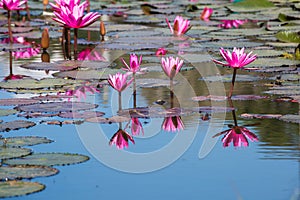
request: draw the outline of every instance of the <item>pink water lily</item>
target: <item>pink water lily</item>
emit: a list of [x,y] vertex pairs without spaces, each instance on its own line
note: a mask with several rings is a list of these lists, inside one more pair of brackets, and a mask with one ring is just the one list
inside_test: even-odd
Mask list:
[[109,76],[108,82],[111,86],[112,87],[119,92],[121,92],[129,86],[133,80],[134,79],[132,79],[128,81],[127,80],[128,75],[126,74],[122,74],[118,72],[114,75],[109,75]]
[[[101,91],[99,90],[95,87],[91,85],[83,85],[85,86],[80,86],[74,89],[69,89],[63,94],[69,96],[73,96],[77,98],[78,100],[85,99],[86,99],[86,94],[88,93],[95,94],[93,93],[98,93]],[[62,94],[59,91],[58,95]]]
[[[49,3],[52,7],[54,11],[60,12],[61,7],[63,7],[67,6],[71,8],[72,8],[76,5],[80,5],[80,0],[55,0],[55,4],[51,2]],[[83,6],[87,7],[87,3],[85,0],[84,4],[86,4]]]
[[134,145],[135,143],[133,137],[130,135],[125,131],[121,129],[119,129],[112,137],[110,140],[109,145],[114,145],[114,144],[116,145],[118,149],[124,149],[124,147],[128,148],[129,145],[128,144],[129,139]]
[[251,132],[246,128],[242,126],[233,126],[232,128],[224,131],[213,136],[214,137],[225,134],[223,138],[222,139],[223,145],[224,147],[228,147],[232,141],[234,147],[239,147],[243,146],[245,147],[249,146],[249,144],[248,139],[253,142],[258,141],[258,137],[253,133]]
[[234,27],[237,28],[241,25],[242,25],[248,21],[246,20],[221,20],[222,24],[218,24],[220,25],[218,26],[226,29],[229,29]]
[[89,48],[82,50],[78,55],[78,60],[85,60],[100,61],[106,61],[106,59],[98,52],[94,50],[94,51]]
[[171,33],[177,36],[180,36],[184,34],[191,28],[190,23],[190,21],[186,19],[182,19],[184,18],[181,16],[176,16],[176,17],[174,21],[174,25],[172,26],[167,18],[166,17],[166,21],[170,29]]
[[134,117],[132,117],[131,120],[131,131],[132,135],[139,135],[140,133],[141,131],[143,135],[144,133],[143,127],[142,125],[138,118]]
[[0,3],[0,8],[4,8],[3,9],[11,11],[12,10],[18,10],[22,9],[21,6],[25,4],[28,1],[26,0],[21,1],[19,0],[1,0]]
[[124,64],[126,68],[123,68],[124,70],[132,73],[136,73],[136,72],[140,71],[140,66],[142,61],[142,57],[141,55],[139,59],[138,60],[138,56],[135,54],[130,54],[130,64],[128,65],[122,57],[121,60],[123,64]]
[[184,125],[180,116],[174,116],[170,117],[165,117],[162,125],[162,128],[164,131],[173,132],[179,131],[184,129]]
[[205,21],[209,21],[211,16],[213,12],[213,9],[208,7],[205,7],[202,12],[200,16],[200,20],[201,19]]
[[[63,4],[59,6],[61,7],[54,8],[54,15],[57,17],[53,18],[53,20],[69,28],[82,28],[88,26],[96,21],[100,16],[98,13],[94,12],[90,12],[86,14],[85,15],[84,11],[87,5],[86,2],[84,2],[80,4],[75,3],[70,5],[65,5]],[[60,8],[57,10],[55,9]]]
[[158,48],[155,54],[157,56],[162,56],[166,55],[167,51],[166,49],[162,47],[163,48]]
[[222,48],[220,49],[220,53],[226,62],[221,62],[213,59],[213,60],[215,63],[220,64],[224,66],[228,66],[232,68],[242,68],[247,65],[254,61],[257,57],[255,54],[251,56],[252,52],[248,53],[249,54],[245,53],[245,48],[237,49],[239,48],[234,47],[232,54],[228,49],[227,51]]
[[161,64],[162,68],[167,76],[171,79],[173,79],[175,76],[180,70],[183,64],[183,60],[181,60],[177,57],[175,58],[171,56],[170,57],[164,58],[161,59]]

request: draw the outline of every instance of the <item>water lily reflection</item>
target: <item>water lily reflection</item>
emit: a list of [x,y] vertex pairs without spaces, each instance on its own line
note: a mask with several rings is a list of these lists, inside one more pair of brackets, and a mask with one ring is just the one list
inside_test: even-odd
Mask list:
[[165,131],[171,132],[175,132],[180,131],[184,129],[184,125],[182,120],[180,116],[173,116],[169,117],[165,117],[162,125],[162,129]]
[[100,61],[106,61],[106,59],[98,52],[89,48],[87,48],[83,50],[78,54],[78,60],[85,60]]
[[226,29],[229,29],[235,27],[233,28],[237,28],[241,25],[242,25],[248,21],[246,20],[221,20],[222,24],[218,24],[220,25],[218,26]]
[[144,134],[143,126],[142,125],[140,121],[139,122],[139,118],[135,117],[132,117],[131,120],[131,131],[132,135],[139,135],[140,133]]
[[124,147],[128,148],[129,144],[128,145],[129,141],[130,140],[134,145],[135,143],[133,137],[125,131],[120,128],[119,129],[115,134],[114,134],[110,140],[109,145],[117,145],[115,146],[119,149],[124,149]]
[[[90,85],[83,85],[85,86],[80,86],[74,89],[69,89],[63,94],[69,96],[73,96],[77,98],[80,102],[81,99],[86,99],[86,94],[88,93],[95,94],[93,93],[97,93],[101,92],[94,86]],[[59,91],[58,95],[62,94]]]

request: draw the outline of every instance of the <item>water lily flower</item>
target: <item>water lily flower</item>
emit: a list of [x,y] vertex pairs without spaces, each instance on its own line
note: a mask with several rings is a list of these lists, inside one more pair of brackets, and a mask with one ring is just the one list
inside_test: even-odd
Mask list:
[[131,131],[132,135],[139,135],[141,131],[144,135],[143,125],[142,127],[142,125],[138,118],[134,117],[132,117],[131,120]]
[[229,29],[234,27],[237,28],[241,25],[242,25],[248,21],[246,20],[221,20],[222,24],[218,24],[220,25],[218,26],[226,29]]
[[106,59],[100,54],[99,53],[99,52],[91,50],[92,49],[88,48],[83,50],[78,54],[78,60],[86,60],[101,61],[106,61]]
[[129,86],[133,80],[134,79],[132,79],[127,82],[127,76],[129,75],[125,74],[122,74],[118,72],[114,75],[109,75],[108,83],[112,86],[110,87],[112,87],[119,92],[121,92]]
[[128,148],[129,144],[128,146],[128,140],[130,140],[134,145],[135,143],[133,137],[130,135],[125,131],[121,129],[119,129],[112,137],[110,140],[109,145],[113,145],[114,144],[116,145],[118,149],[124,149],[124,147]]
[[[80,0],[55,0],[55,4],[50,2],[49,4],[52,6],[53,10],[59,12],[61,8],[62,7],[63,7],[67,6],[72,8],[76,5],[80,5]],[[87,7],[87,3],[85,0],[84,5],[86,7]]]
[[166,49],[162,47],[163,48],[158,48],[155,54],[157,56],[162,56],[166,55],[167,51]]
[[18,10],[23,9],[20,7],[28,1],[26,0],[21,0],[23,1],[17,0],[1,0],[0,3],[0,8],[2,8],[6,10],[12,11],[13,10]]
[[245,53],[245,48],[239,49],[235,47],[234,48],[232,52],[232,54],[229,50],[225,51],[222,47],[220,50],[220,53],[226,62],[227,63],[219,61],[213,59],[214,62],[218,64],[220,64],[224,66],[228,66],[234,69],[232,79],[231,88],[228,97],[231,98],[234,86],[236,75],[237,69],[243,68],[245,66],[256,60],[257,56],[255,54],[251,56],[252,52],[248,53],[249,54]]
[[171,56],[170,57],[164,58],[161,59],[161,65],[166,75],[171,79],[173,79],[175,76],[180,70],[183,64],[183,60],[181,60],[177,57],[175,58]]
[[251,141],[253,142],[258,141],[258,137],[253,133],[251,132],[246,128],[242,126],[233,126],[232,128],[224,131],[215,135],[214,137],[225,134],[223,138],[222,139],[223,145],[224,147],[228,147],[232,141],[234,147],[239,147],[243,146],[245,147],[249,146],[249,142],[248,142],[247,138]]
[[90,12],[86,14],[85,15],[84,11],[86,7],[86,2],[82,2],[84,3],[78,5],[78,4],[75,3],[71,5],[60,5],[59,10],[54,10],[54,14],[56,17],[52,19],[59,23],[64,25],[69,28],[82,28],[88,26],[96,21],[100,16],[98,13],[94,12]]
[[13,80],[19,80],[24,78],[28,76],[22,75],[9,74],[11,75],[7,76],[3,79],[4,81]]
[[200,20],[201,19],[205,21],[209,21],[211,16],[213,12],[213,9],[208,7],[205,7],[202,12],[200,16]]
[[176,19],[175,17],[173,28],[171,25],[168,19],[166,17],[166,21],[170,29],[171,33],[177,36],[180,36],[184,34],[191,28],[190,23],[190,21],[186,19],[182,19],[184,18],[181,16],[176,16]]
[[[97,88],[91,85],[83,85],[85,86],[81,86],[74,89],[68,89],[65,93],[64,95],[71,96],[75,96],[78,100],[85,99],[86,99],[86,93],[90,93],[92,94],[101,92],[97,89]],[[62,94],[59,91],[58,95]],[[70,100],[69,98],[68,100]]]
[[140,71],[140,66],[142,61],[142,57],[141,55],[139,59],[138,60],[138,56],[135,54],[131,54],[130,57],[130,64],[128,65],[122,57],[121,60],[123,64],[124,64],[126,68],[123,68],[124,70],[132,73],[136,73],[136,72]]
[[242,68],[247,65],[254,61],[257,57],[255,54],[251,56],[252,52],[248,53],[249,54],[245,53],[245,48],[237,49],[239,48],[234,47],[232,54],[229,50],[225,51],[222,47],[220,50],[220,53],[221,55],[227,63],[218,61],[213,59],[214,62],[218,64],[220,64],[224,66],[228,66],[232,68]]
[[162,125],[162,128],[164,131],[173,132],[179,131],[184,129],[184,125],[180,116],[174,116],[170,117],[165,117]]

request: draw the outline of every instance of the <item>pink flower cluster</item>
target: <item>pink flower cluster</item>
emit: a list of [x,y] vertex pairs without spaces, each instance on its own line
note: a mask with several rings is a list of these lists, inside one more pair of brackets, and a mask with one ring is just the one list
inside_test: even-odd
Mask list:
[[25,4],[28,1],[26,0],[21,0],[23,1],[17,0],[1,0],[0,3],[0,8],[4,8],[3,9],[11,11],[12,10],[18,10],[22,9],[21,6]]

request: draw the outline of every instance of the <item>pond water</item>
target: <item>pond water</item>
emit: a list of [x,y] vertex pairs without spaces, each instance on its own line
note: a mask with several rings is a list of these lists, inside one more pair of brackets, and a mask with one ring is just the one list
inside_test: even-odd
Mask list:
[[[258,70],[239,70],[232,101],[222,99],[229,92],[232,69],[217,66],[211,61],[212,57],[219,59],[218,51],[220,47],[231,48],[237,45],[246,46],[247,51],[261,52],[268,49],[273,56],[258,57],[257,62],[268,57],[277,60],[276,51],[291,52],[292,47],[271,48],[262,41],[253,41],[251,35],[229,35],[223,41],[219,34],[228,31],[216,26],[217,17],[223,16],[225,1],[220,1],[214,8],[217,14],[216,18],[207,24],[195,18],[200,14],[199,10],[194,12],[183,12],[189,2],[176,3],[167,1],[155,4],[158,14],[144,15],[137,3],[115,5],[107,4],[102,11],[107,31],[104,42],[99,42],[98,22],[94,25],[79,32],[79,51],[90,48],[100,55],[108,62],[104,69],[99,67],[102,61],[82,61],[80,72],[74,74],[67,72],[36,70],[31,70],[20,67],[24,63],[41,62],[41,53],[29,59],[13,60],[13,73],[29,76],[38,80],[45,78],[59,79],[68,75],[80,81],[82,86],[90,84],[100,91],[93,94],[86,92],[87,98],[58,99],[66,104],[74,102],[72,110],[76,110],[76,101],[99,105],[91,111],[105,112],[104,118],[120,115],[124,117],[136,115],[141,123],[144,132],[133,136],[134,144],[129,140],[129,148],[119,149],[114,145],[109,146],[109,141],[119,129],[125,129],[130,133],[131,126],[127,119],[123,122],[115,123],[94,123],[86,121],[75,124],[62,124],[73,119],[60,118],[57,112],[36,112],[44,114],[57,113],[51,117],[43,115],[39,117],[27,118],[20,110],[16,114],[0,117],[5,122],[21,119],[36,122],[35,126],[26,129],[12,130],[0,133],[3,137],[26,136],[36,136],[47,137],[55,142],[45,144],[41,144],[28,147],[35,153],[44,152],[59,152],[79,154],[89,156],[89,160],[75,165],[53,166],[60,171],[57,175],[24,180],[41,183],[46,186],[44,190],[24,196],[9,199],[116,199],[124,198],[137,199],[240,199],[299,199],[299,119],[294,123],[285,121],[283,115],[290,121],[299,115],[299,101],[288,101],[283,99],[299,96],[299,60],[287,66],[297,70],[285,70],[277,74],[273,68],[279,69],[282,65],[253,64]],[[135,106],[132,84],[122,93],[122,109],[119,113],[119,95],[105,82],[107,73],[117,73],[123,66],[119,58],[124,58],[128,64],[130,52],[143,56],[142,68],[147,68],[144,74],[136,74],[137,89]],[[236,122],[238,126],[244,126],[257,136],[258,141],[249,141],[248,147],[234,147],[231,141],[229,147],[223,147],[222,139],[224,134],[214,138],[217,133],[230,129]],[[160,57],[155,56],[155,51],[162,46],[168,50],[167,56],[178,56],[185,61],[180,73],[174,79],[173,94],[170,89],[170,81],[160,68]],[[177,12],[193,19],[193,27],[187,35],[179,38],[171,35],[163,19],[174,8],[179,8],[168,16],[172,20]],[[56,87],[49,86],[48,91],[23,90],[18,87],[16,92],[10,92],[1,85],[1,99],[16,98],[32,98],[42,95],[56,95],[58,91],[63,92],[72,87],[78,87],[77,82]],[[51,63],[64,60],[57,26],[53,25],[48,17],[39,16],[50,23],[42,25],[48,27],[53,36],[48,51]],[[284,86],[292,86],[296,92],[288,94],[275,94],[271,92],[278,75],[282,76]],[[7,52],[2,52],[0,67],[0,79],[3,80],[9,73],[9,56]],[[184,127],[176,132],[171,132],[162,128],[168,116],[176,125],[181,119]],[[270,115],[266,118],[260,119],[244,117],[248,114]],[[110,14],[118,11],[128,13],[126,18]],[[197,4],[200,10],[206,5],[211,5],[210,1],[199,3]],[[96,11],[99,7],[98,2],[91,2]],[[260,34],[265,37],[272,35],[273,31]],[[13,109],[13,106],[1,106],[2,109]],[[38,14],[41,10],[41,6],[34,6]],[[268,118],[277,114],[283,118]],[[57,125],[48,124],[53,121],[62,123]],[[27,40],[40,41],[33,36]],[[231,38],[235,38],[238,42],[232,43]],[[266,73],[272,66],[272,73]],[[218,99],[206,99],[210,96]],[[88,33],[92,37],[87,40]],[[43,101],[46,105],[50,101]],[[252,26],[249,30],[257,28]],[[103,74],[97,73],[102,70]]]

